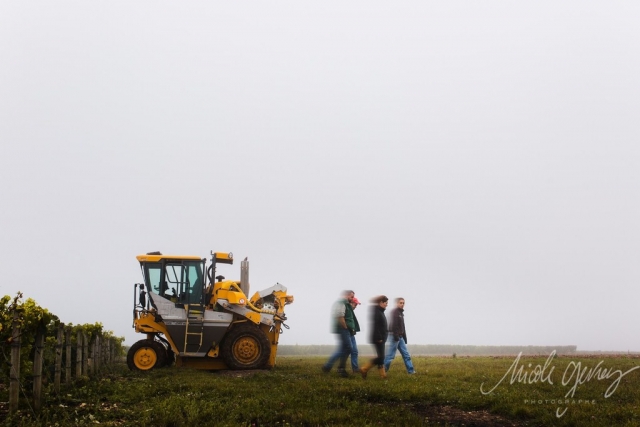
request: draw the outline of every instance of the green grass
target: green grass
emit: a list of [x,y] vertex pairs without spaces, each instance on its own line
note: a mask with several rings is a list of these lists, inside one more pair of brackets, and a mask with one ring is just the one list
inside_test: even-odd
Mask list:
[[[334,372],[325,375],[320,369],[325,357],[280,357],[276,368],[270,371],[244,372],[211,372],[172,367],[145,373],[130,372],[120,365],[98,378],[82,381],[64,390],[60,397],[50,396],[37,418],[23,400],[20,413],[5,418],[2,425],[39,426],[93,425],[122,426],[262,426],[435,425],[620,426],[640,426],[640,368],[622,378],[616,392],[606,399],[603,395],[614,379],[592,380],[581,385],[568,405],[551,404],[551,400],[563,399],[573,384],[562,385],[562,376],[568,366],[570,374],[574,363],[593,368],[603,359],[601,367],[624,372],[640,365],[640,359],[627,357],[588,358],[567,356],[553,359],[552,385],[545,382],[510,382],[510,374],[490,395],[479,392],[482,382],[486,390],[491,389],[505,374],[516,357],[491,358],[487,357],[457,358],[431,357],[413,357],[418,374],[408,376],[399,357],[394,361],[387,380],[382,380],[373,369],[366,380],[357,375],[343,380]],[[546,357],[523,357],[519,363],[529,370],[545,363]],[[557,407],[569,408],[561,418],[556,417]],[[0,390],[0,397],[5,400],[6,390]]]

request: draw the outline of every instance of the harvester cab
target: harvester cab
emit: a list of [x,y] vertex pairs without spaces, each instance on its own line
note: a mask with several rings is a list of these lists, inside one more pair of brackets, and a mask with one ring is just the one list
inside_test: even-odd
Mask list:
[[159,251],[136,256],[141,266],[144,282],[135,285],[134,297],[133,326],[137,332],[146,334],[146,338],[132,345],[127,356],[128,367],[133,370],[147,370],[169,365],[175,361],[178,366],[188,366],[205,369],[245,369],[268,368],[274,367],[279,336],[287,325],[284,307],[293,302],[293,296],[287,294],[287,288],[279,284],[255,293],[249,299],[249,263],[247,259],[241,262],[241,277],[239,281],[227,280],[221,275],[216,276],[218,264],[233,264],[233,253],[211,253],[211,263],[207,266],[207,260],[192,256],[163,255]]

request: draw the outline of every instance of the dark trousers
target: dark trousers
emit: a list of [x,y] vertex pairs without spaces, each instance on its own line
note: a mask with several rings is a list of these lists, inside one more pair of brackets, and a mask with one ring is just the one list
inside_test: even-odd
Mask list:
[[385,353],[384,348],[385,350],[385,343],[383,342],[378,342],[380,343],[375,343],[373,344],[375,348],[376,352],[376,358],[372,360],[372,363],[376,365],[380,368],[380,367],[384,366]]

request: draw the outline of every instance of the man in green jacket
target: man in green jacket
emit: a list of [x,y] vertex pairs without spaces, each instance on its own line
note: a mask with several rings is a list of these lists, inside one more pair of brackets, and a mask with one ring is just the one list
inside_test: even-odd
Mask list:
[[329,373],[335,361],[339,359],[338,370],[338,374],[343,377],[349,376],[346,370],[346,361],[352,351],[351,338],[355,331],[356,324],[355,317],[351,303],[355,295],[353,291],[349,290],[343,292],[343,297],[334,303],[332,310],[332,333],[337,334],[338,344],[336,351],[322,367],[323,372]]
[[360,373],[358,362],[358,350],[356,341],[355,337],[356,333],[360,331],[359,323],[355,314],[355,310],[357,306],[361,304],[358,299],[354,296],[350,304],[352,308],[353,318],[351,338],[351,364],[353,373]]

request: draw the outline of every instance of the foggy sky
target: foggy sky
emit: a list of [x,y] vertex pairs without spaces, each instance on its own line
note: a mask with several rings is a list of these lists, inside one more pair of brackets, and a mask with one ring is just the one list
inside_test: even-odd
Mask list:
[[[142,280],[135,255],[151,251],[206,257],[213,250],[250,258],[252,291],[282,283],[295,297],[281,344],[334,343],[329,328],[330,307],[342,289],[353,289],[362,301],[379,294],[406,298],[406,320],[409,344],[522,345],[577,345],[579,350],[640,351],[637,335],[640,269],[640,126],[640,5],[635,2],[378,2],[162,2],[3,2],[0,6],[0,254],[5,275],[0,285],[0,296],[23,292],[70,324],[99,322],[130,344],[143,337],[132,330],[133,284]],[[357,338],[366,345],[366,309],[355,311],[365,329]],[[240,278],[239,264],[219,270],[228,278]]]

